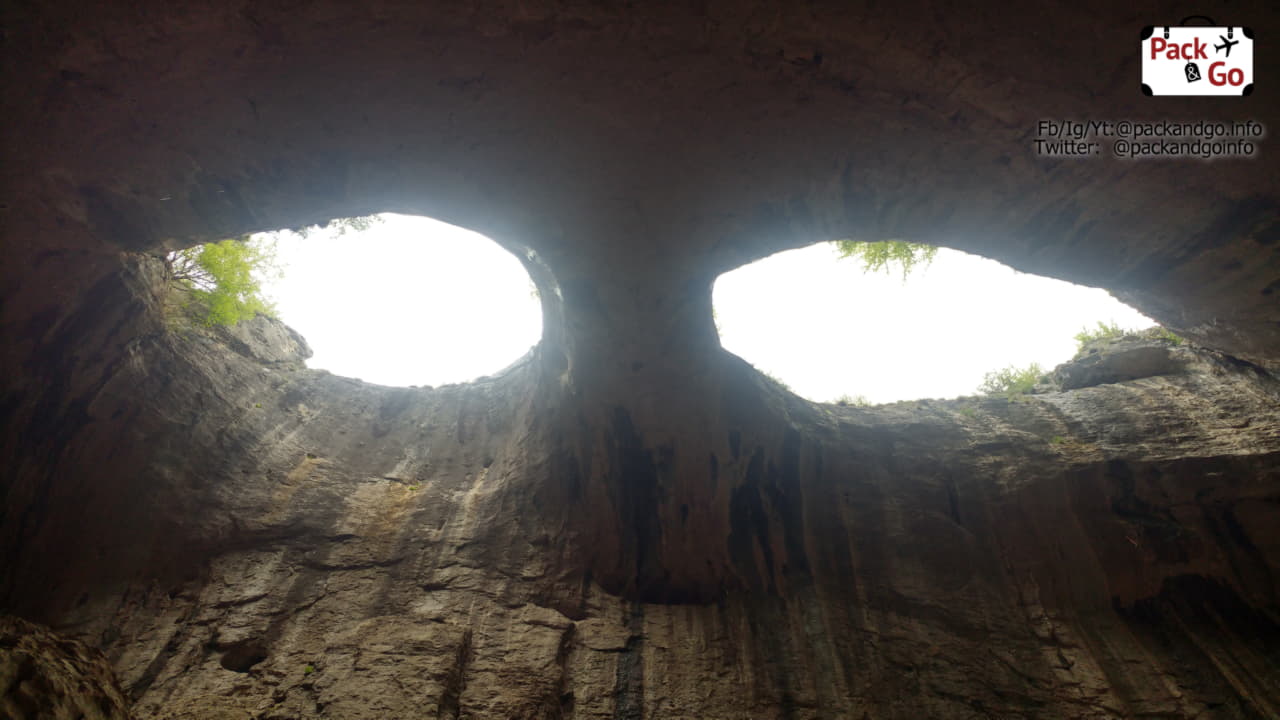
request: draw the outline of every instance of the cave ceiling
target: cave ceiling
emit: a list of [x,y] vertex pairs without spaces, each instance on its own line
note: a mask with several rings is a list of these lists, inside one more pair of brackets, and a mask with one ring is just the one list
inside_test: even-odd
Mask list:
[[[475,229],[514,249],[533,248],[566,288],[591,287],[606,305],[638,296],[683,299],[722,272],[779,250],[841,237],[929,242],[993,257],[1022,270],[1108,288],[1168,326],[1262,364],[1280,362],[1279,178],[1265,137],[1255,158],[1209,161],[1037,156],[1034,144],[1040,121],[1256,121],[1270,130],[1278,105],[1267,92],[1236,99],[1145,97],[1138,90],[1137,31],[1180,14],[1162,5],[1031,5],[995,10],[924,3],[673,3],[657,6],[523,1],[466,5],[376,3],[132,4],[85,8],[73,3],[14,4],[6,10],[7,227],[11,237],[41,237],[50,218],[82,226],[82,244],[145,250],[377,211],[417,212]],[[1259,3],[1231,9],[1262,28],[1276,20],[1274,5]],[[1275,53],[1259,43],[1257,77],[1276,69]]]

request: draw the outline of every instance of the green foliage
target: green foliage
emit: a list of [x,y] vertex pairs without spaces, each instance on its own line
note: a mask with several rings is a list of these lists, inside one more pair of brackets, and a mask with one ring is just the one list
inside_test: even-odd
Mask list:
[[1177,335],[1171,331],[1163,327],[1157,327],[1153,329],[1153,337],[1165,340],[1174,345],[1181,345],[1186,342],[1185,338]]
[[1050,444],[1057,445],[1065,444],[1066,440],[1064,436],[1059,435],[1055,435],[1049,440]]
[[309,663],[308,665],[304,666],[303,671],[303,675],[309,675],[315,673],[315,667]]
[[969,406],[964,406],[966,407],[961,407],[958,411],[961,415],[968,418],[972,418],[976,416],[976,408]]
[[1115,323],[1106,323],[1099,321],[1096,324],[1096,329],[1082,328],[1081,332],[1077,333],[1074,337],[1077,343],[1077,351],[1082,350],[1087,343],[1097,340],[1121,337],[1130,333],[1121,328]]
[[280,274],[275,258],[275,242],[264,239],[251,239],[246,237],[201,245],[172,253],[167,257],[171,287],[181,294],[181,306],[189,311],[206,326],[233,325],[258,313],[272,316],[275,307],[261,295],[260,278]]
[[872,272],[880,270],[890,273],[894,267],[900,267],[904,280],[916,267],[927,267],[935,257],[938,247],[929,245],[896,240],[873,242],[868,242],[849,240],[840,240],[835,242],[840,257],[859,259],[863,262],[863,272]]
[[1044,372],[1038,363],[1032,363],[1023,369],[1012,366],[986,373],[978,391],[985,395],[1004,395],[1011,398],[1015,396],[1029,393],[1037,382],[1044,376]]
[[[275,240],[264,235],[222,241],[174,253],[169,258],[176,287],[188,292],[184,308],[199,308],[195,313],[206,326],[235,324],[256,314],[274,316],[275,308],[262,294],[260,283],[263,279],[282,276],[276,257]],[[331,231],[335,237],[345,236],[349,232],[363,232],[386,220],[380,214],[343,218],[335,218],[320,224],[297,228],[293,231],[305,238],[323,229]]]
[[1077,353],[1081,352],[1087,344],[1096,340],[1117,338],[1129,335],[1135,335],[1150,339],[1161,339],[1176,345],[1185,344],[1185,339],[1163,327],[1157,326],[1141,331],[1121,329],[1117,324],[1098,322],[1096,328],[1092,330],[1085,328],[1074,336],[1077,343]]

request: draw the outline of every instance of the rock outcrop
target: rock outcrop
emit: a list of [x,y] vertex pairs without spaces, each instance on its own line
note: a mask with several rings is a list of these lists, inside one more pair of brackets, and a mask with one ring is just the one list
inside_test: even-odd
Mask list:
[[[1036,7],[985,15],[909,2],[876,9],[756,1],[635,8],[529,0],[467,11],[432,3],[98,4],[55,1],[3,8],[4,160],[0,173],[0,419],[0,608],[104,652],[139,718],[559,718],[1274,717],[1280,715],[1280,530],[1280,325],[1279,178],[1264,159],[1179,164],[1035,157],[1030,140],[1041,117],[1241,119],[1280,128],[1275,104],[1257,95],[1242,105],[1167,98],[1157,107],[1136,93],[1136,29],[1159,20],[1100,2],[1074,6],[1051,24]],[[1128,341],[1057,372],[1065,390],[1017,398],[923,401],[868,408],[816,405],[790,395],[720,348],[710,314],[716,274],[778,250],[837,237],[913,239],[981,253],[1022,269],[1108,288],[1196,345]],[[543,298],[544,339],[526,359],[492,379],[435,389],[383,388],[304,369],[305,341],[266,319],[228,333],[174,330],[165,318],[160,253],[210,239],[379,211],[423,213],[486,233],[523,260]],[[86,701],[106,679],[92,664],[70,663],[66,677],[84,677]],[[1262,35],[1278,24],[1276,6],[1241,7]],[[1276,54],[1258,50],[1258,77],[1280,75]]]
[[118,686],[111,667],[102,653],[79,642],[62,637],[46,628],[12,617],[0,617],[0,714],[12,720],[132,720],[127,699]]
[[1050,387],[1061,390],[1069,390],[1128,381],[1148,377],[1185,374],[1191,372],[1213,372],[1201,362],[1197,363],[1198,354],[1180,347],[1176,341],[1161,338],[1157,335],[1146,339],[1131,334],[1094,340],[1086,344],[1072,361],[1057,367],[1052,375]]

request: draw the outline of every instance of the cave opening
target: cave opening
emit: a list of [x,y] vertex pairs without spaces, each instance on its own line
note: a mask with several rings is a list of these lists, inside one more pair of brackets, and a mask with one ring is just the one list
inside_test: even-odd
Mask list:
[[338,219],[318,228],[257,234],[252,239],[274,243],[281,275],[263,278],[263,292],[274,302],[279,319],[305,337],[313,353],[307,364],[312,368],[387,386],[438,386],[465,382],[501,371],[526,354],[541,339],[542,321],[538,292],[527,271],[513,254],[482,234],[422,216],[385,213],[356,219]]
[[933,260],[905,272],[899,263],[867,270],[859,258],[841,258],[833,242],[820,244],[781,252],[719,276],[714,289],[715,318],[722,345],[805,398],[818,402],[870,404],[975,395],[986,374],[1009,367],[1024,369],[1033,363],[1046,372],[1071,359],[1077,348],[1076,334],[1104,325],[1133,331],[1155,326],[1155,322],[1111,296],[1108,291],[1021,272],[994,260],[941,247]]

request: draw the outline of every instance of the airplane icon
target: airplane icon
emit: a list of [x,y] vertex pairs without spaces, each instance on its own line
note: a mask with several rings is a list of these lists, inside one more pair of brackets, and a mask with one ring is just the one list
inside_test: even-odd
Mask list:
[[1239,41],[1229,40],[1227,38],[1220,35],[1219,38],[1223,41],[1223,45],[1214,45],[1215,51],[1221,51],[1225,48],[1227,57],[1229,57],[1233,46],[1239,43]]

